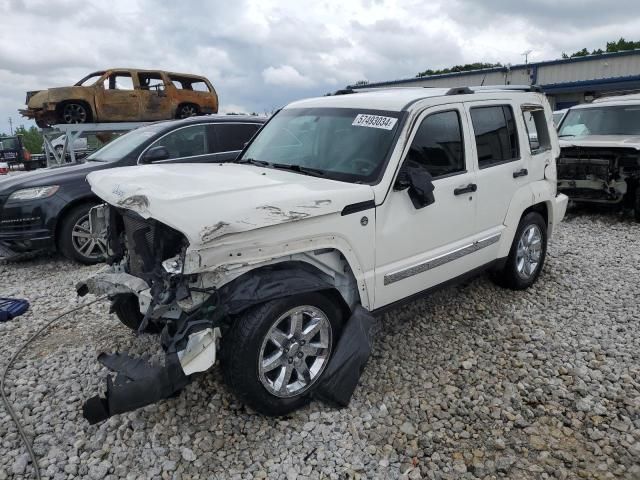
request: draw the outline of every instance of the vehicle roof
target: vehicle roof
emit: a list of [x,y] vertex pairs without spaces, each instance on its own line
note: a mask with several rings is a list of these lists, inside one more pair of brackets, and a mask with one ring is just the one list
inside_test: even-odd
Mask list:
[[267,118],[262,116],[248,115],[235,115],[213,114],[211,115],[207,115],[195,116],[183,119],[168,120],[152,123],[155,125],[161,125],[169,129],[174,128],[178,126],[201,123],[252,123],[261,124],[266,122]]
[[498,86],[476,87],[439,88],[423,87],[401,87],[346,90],[344,94],[337,93],[333,95],[312,98],[295,101],[287,105],[285,109],[322,107],[327,108],[353,108],[398,111],[406,110],[414,103],[421,100],[438,97],[447,97],[453,99],[452,95],[456,95],[458,101],[482,100],[487,98],[488,93],[492,99],[497,92],[504,98],[509,98],[514,94],[520,95],[531,92],[530,86],[508,86],[502,87]]
[[592,102],[578,105],[571,107],[571,110],[580,109],[601,107],[612,106],[621,106],[625,105],[636,104],[640,105],[640,94],[634,94],[632,95],[615,96],[609,97],[604,97],[597,99]]
[[165,73],[171,75],[184,77],[198,79],[207,78],[203,75],[167,71],[159,69],[144,69],[124,67],[113,67],[102,70],[98,70],[88,75],[93,75],[102,74],[108,71],[124,71],[143,72],[141,73],[150,72],[158,72]]

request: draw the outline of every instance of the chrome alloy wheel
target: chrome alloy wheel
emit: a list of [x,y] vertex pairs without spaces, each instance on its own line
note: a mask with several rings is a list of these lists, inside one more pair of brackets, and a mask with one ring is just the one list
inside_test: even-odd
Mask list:
[[281,398],[287,398],[299,395],[310,388],[321,375],[328,361],[332,347],[332,329],[331,324],[326,314],[316,307],[307,305],[295,307],[283,314],[271,325],[263,341],[258,359],[258,368],[259,378],[264,387],[272,394]]
[[519,276],[524,279],[530,279],[535,273],[540,264],[543,246],[542,243],[543,237],[540,229],[537,225],[533,224],[527,227],[523,232],[518,242],[516,256],[516,266]]
[[72,230],[72,243],[73,247],[79,254],[92,260],[98,260],[108,257],[107,250],[106,229],[96,234],[91,233],[89,223],[89,213],[79,218]]

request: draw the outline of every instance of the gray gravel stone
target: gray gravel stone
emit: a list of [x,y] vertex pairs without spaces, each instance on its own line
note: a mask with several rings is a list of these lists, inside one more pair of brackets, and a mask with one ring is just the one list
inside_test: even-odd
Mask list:
[[[9,393],[39,456],[41,473],[50,479],[87,478],[117,479],[292,478],[302,479],[387,478],[475,479],[640,478],[640,308],[638,304],[638,266],[640,262],[640,226],[613,215],[577,213],[557,227],[545,268],[538,282],[528,291],[516,292],[499,289],[485,277],[447,289],[389,312],[376,326],[373,353],[349,408],[337,410],[316,402],[283,419],[266,418],[242,406],[223,383],[219,369],[200,375],[178,396],[91,427],[81,416],[82,400],[103,391],[107,371],[95,361],[100,352],[126,351],[162,362],[163,356],[156,336],[135,336],[108,313],[107,304],[96,304],[60,322],[26,351],[6,378]],[[53,256],[41,256],[21,263],[0,264],[1,295],[30,299],[32,309],[20,318],[0,325],[3,347],[0,368],[13,351],[52,316],[78,303],[73,285],[98,267],[81,267]],[[5,411],[0,408],[0,479],[28,477],[32,469],[16,430]]]

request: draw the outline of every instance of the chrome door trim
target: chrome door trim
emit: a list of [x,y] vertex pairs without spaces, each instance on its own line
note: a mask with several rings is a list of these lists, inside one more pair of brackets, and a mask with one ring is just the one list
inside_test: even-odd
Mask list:
[[384,277],[384,285],[388,285],[407,278],[424,272],[458,259],[498,242],[502,233],[498,233],[443,254],[423,262],[386,275]]

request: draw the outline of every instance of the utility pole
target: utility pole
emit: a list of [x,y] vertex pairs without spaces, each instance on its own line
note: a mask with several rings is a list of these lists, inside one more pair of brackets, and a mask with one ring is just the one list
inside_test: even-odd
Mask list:
[[520,55],[523,55],[525,58],[525,64],[528,64],[528,55],[532,53],[534,51],[530,49],[525,51]]
[[9,116],[8,120],[10,127],[10,135],[13,135],[12,120],[11,116],[10,118]]

